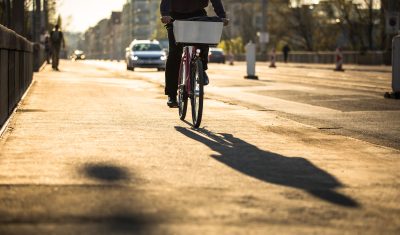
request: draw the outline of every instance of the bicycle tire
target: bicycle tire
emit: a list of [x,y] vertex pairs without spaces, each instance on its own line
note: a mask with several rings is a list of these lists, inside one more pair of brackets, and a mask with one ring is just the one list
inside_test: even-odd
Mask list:
[[203,109],[204,87],[203,65],[201,60],[197,59],[193,64],[191,81],[192,82],[191,87],[192,94],[191,99],[192,117],[193,125],[196,129],[200,126],[202,119]]
[[183,80],[186,77],[185,70],[183,69],[185,65],[183,61],[181,61],[181,65],[179,74],[178,83],[178,109],[180,120],[184,120],[186,116],[188,103],[188,96],[186,91],[186,87],[183,84]]

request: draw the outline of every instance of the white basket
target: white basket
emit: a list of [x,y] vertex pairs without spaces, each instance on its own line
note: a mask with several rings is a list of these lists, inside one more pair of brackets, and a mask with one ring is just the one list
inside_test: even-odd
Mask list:
[[173,22],[173,27],[175,39],[176,43],[199,44],[204,44],[215,45],[219,43],[221,38],[223,27],[223,22],[215,22],[193,21],[181,21],[177,20]]

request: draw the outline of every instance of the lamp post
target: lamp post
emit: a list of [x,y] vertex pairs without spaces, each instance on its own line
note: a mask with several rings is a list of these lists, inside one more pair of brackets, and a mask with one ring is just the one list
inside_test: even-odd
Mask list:
[[48,4],[48,0],[43,0],[43,4],[44,20],[44,29],[47,30],[49,26],[49,13]]
[[12,29],[17,33],[21,35],[25,35],[24,24],[24,18],[25,20],[24,11],[25,13],[24,6],[24,0],[14,0],[13,3],[11,18],[11,29]]
[[3,20],[3,22],[1,22],[4,26],[9,27],[10,27],[11,17],[11,4],[10,0],[5,0],[4,3],[4,14],[3,16],[4,18],[0,20]]
[[35,42],[39,42],[40,41],[41,27],[41,0],[35,0],[36,4],[36,9],[35,13],[36,17],[35,28],[36,33],[35,34]]
[[39,42],[40,40],[41,21],[41,0],[35,0],[31,3],[33,4],[32,15],[32,36],[33,42]]

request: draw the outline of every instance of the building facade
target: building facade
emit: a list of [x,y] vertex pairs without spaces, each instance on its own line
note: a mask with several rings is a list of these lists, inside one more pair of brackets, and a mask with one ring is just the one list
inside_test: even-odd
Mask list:
[[156,29],[159,12],[159,0],[127,0],[121,12],[113,12],[110,17],[110,18],[99,21],[97,25],[89,29],[85,33],[85,42],[81,44],[85,45],[84,49],[88,56],[88,58],[99,59],[104,59],[119,60],[124,58],[125,52],[125,48],[135,39],[141,40],[148,39],[153,39],[153,35]]

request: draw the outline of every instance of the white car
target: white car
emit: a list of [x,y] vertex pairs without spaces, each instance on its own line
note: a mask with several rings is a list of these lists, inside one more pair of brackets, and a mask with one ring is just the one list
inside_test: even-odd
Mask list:
[[143,68],[156,68],[160,71],[164,71],[166,67],[166,63],[167,55],[165,51],[161,47],[159,42],[154,40],[134,40],[129,46],[126,50],[126,58],[127,70],[132,70],[133,72],[136,67]]

